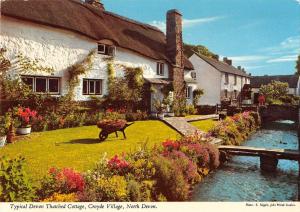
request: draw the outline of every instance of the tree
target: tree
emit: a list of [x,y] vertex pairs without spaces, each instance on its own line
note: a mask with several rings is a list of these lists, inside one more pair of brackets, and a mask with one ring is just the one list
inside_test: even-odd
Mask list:
[[195,52],[199,54],[201,54],[208,57],[212,58],[215,54],[211,52],[208,48],[202,45],[198,45],[184,44],[184,54],[188,57],[192,56],[194,53]]
[[266,85],[262,85],[260,88],[260,93],[264,95],[266,99],[267,102],[269,103],[275,100],[275,101],[280,99],[280,97],[286,96],[288,93],[288,89],[289,87],[288,83],[286,83],[278,81],[272,81],[272,82]]
[[299,75],[300,75],[300,55],[298,55],[298,58],[296,62],[296,68],[295,66],[296,70],[296,74]]

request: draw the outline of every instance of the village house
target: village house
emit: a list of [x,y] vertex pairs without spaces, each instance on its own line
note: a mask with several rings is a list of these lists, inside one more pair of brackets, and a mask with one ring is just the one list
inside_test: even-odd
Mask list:
[[[239,66],[237,68],[232,65],[232,60],[225,57],[220,61],[217,55],[213,58],[206,57],[206,56],[194,53],[189,59],[193,65],[195,70],[191,70],[189,74],[195,83],[189,85],[188,89],[194,89],[194,87],[198,87],[204,90],[204,95],[200,99],[198,105],[213,105],[220,104],[222,100],[236,101],[240,100],[240,94],[245,85],[250,84],[250,80],[251,76],[245,72],[246,71]],[[244,103],[249,103],[244,98]]]
[[[88,101],[91,95],[101,97],[108,94],[107,83],[108,79],[107,58],[113,58],[117,77],[123,75],[123,66],[132,67],[141,67],[143,71],[143,76],[149,84],[157,88],[158,92],[149,95],[149,99],[145,100],[148,104],[148,110],[155,110],[153,106],[154,99],[163,97],[160,91],[162,85],[172,83],[174,88],[174,99],[185,98],[184,71],[192,70],[193,66],[183,54],[182,29],[182,16],[178,10],[171,10],[167,12],[167,24],[166,35],[156,27],[129,19],[105,10],[104,5],[98,1],[88,0],[84,1],[74,0],[54,0],[48,1],[30,0],[26,1],[12,0],[2,1],[1,10],[2,14],[1,21],[0,47],[7,49],[7,57],[14,61],[17,54],[22,54],[33,60],[38,59],[40,64],[53,68],[53,73],[34,72],[24,73],[20,76],[24,82],[31,86],[34,92],[41,93],[49,93],[55,96],[67,95],[68,89],[68,75],[67,68],[86,58],[91,51],[96,50],[96,54],[90,71],[79,77],[80,83],[74,90],[76,101]],[[19,76],[19,72],[14,75]]]
[[253,76],[251,79],[251,84],[250,82],[251,87],[253,103],[258,104],[259,90],[262,85],[266,85],[272,82],[273,81],[278,81],[286,83],[288,83],[289,88],[288,90],[288,94],[292,94],[298,96],[300,96],[300,83],[299,76],[297,75],[274,75],[272,76],[267,75],[263,76]]

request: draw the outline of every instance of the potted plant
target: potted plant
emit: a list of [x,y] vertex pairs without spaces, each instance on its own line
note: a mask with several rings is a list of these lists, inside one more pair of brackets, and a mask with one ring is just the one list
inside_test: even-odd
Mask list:
[[161,102],[163,101],[157,100],[154,102],[154,106],[157,112],[157,115],[159,119],[164,119],[164,112],[166,108],[166,106]]
[[31,125],[30,125],[33,119],[36,118],[37,112],[28,108],[19,107],[16,114],[20,122],[21,123],[19,127],[17,127],[16,133],[20,135],[26,135],[31,133]]

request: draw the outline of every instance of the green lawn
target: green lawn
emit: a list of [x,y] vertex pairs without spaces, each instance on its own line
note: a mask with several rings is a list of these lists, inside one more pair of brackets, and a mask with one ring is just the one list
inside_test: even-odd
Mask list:
[[115,134],[111,134],[104,142],[99,143],[98,136],[100,130],[95,126],[90,126],[57,130],[38,133],[34,133],[21,139],[14,144],[10,144],[0,149],[0,156],[6,155],[13,158],[20,154],[25,157],[27,161],[27,169],[29,174],[36,180],[37,180],[47,173],[47,170],[52,167],[71,167],[79,171],[85,171],[92,168],[99,159],[107,152],[108,157],[124,152],[128,152],[139,147],[141,143],[148,142],[148,146],[150,147],[162,142],[168,138],[174,139],[180,136],[178,133],[161,122],[159,121],[138,121],[126,129],[127,140],[123,140],[123,135],[119,134],[119,138],[115,138]]
[[217,121],[212,119],[206,119],[208,120],[204,120],[191,122],[189,123],[192,124],[194,126],[195,126],[201,130],[207,132],[211,129],[212,129],[214,125],[215,125]]

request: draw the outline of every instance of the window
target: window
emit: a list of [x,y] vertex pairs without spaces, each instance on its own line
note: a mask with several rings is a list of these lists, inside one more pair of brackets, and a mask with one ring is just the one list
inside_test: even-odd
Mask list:
[[116,48],[115,46],[109,45],[98,43],[98,54],[108,55],[111,56],[115,56]]
[[58,93],[59,91],[59,79],[57,78],[49,78],[49,82],[48,86],[50,94],[51,93]]
[[164,63],[157,62],[157,75],[164,76]]
[[191,72],[191,77],[196,80],[196,72]]
[[60,94],[60,78],[56,77],[35,76],[34,76],[21,76],[22,81],[31,88],[33,92],[40,93]]
[[234,75],[234,85],[237,85],[237,75]]
[[229,82],[229,78],[228,73],[225,73],[225,84],[228,84]]
[[225,98],[228,98],[228,90],[226,89],[225,88],[224,93]]
[[102,95],[102,80],[100,79],[83,79],[83,95]]
[[186,89],[186,98],[189,99],[192,97],[192,87],[190,86],[189,85]]
[[237,90],[234,90],[234,98],[237,99]]
[[106,46],[103,44],[98,44],[98,53],[101,54],[105,54],[106,47],[105,49]]
[[86,95],[88,94],[88,80],[83,80],[83,94]]

